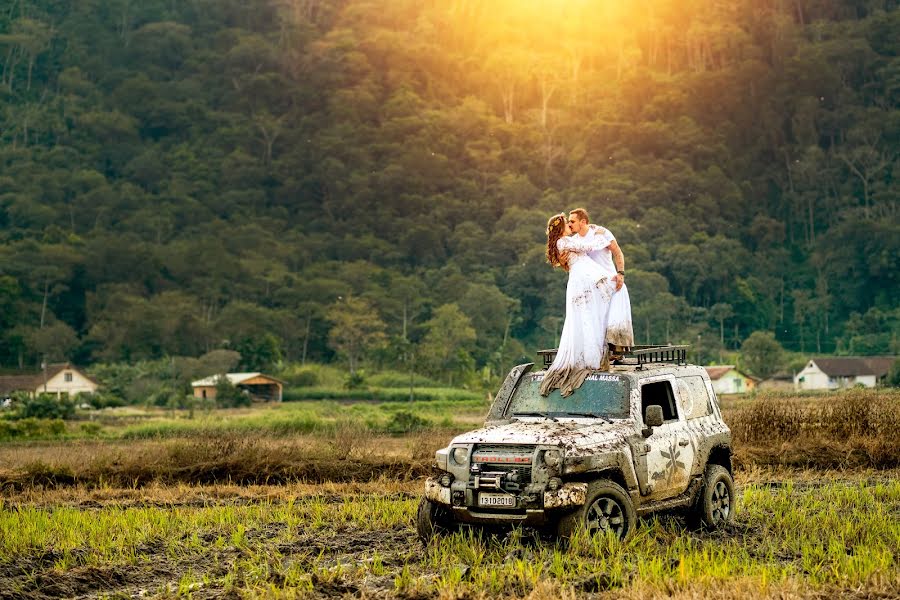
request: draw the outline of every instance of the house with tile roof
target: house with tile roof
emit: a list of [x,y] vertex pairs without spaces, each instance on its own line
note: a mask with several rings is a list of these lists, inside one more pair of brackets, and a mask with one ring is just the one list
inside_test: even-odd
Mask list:
[[801,390],[834,390],[862,385],[866,387],[873,387],[882,384],[896,358],[891,356],[874,356],[870,357],[821,357],[811,358],[803,369],[795,375],[795,386]]
[[9,398],[14,393],[26,393],[32,396],[43,393],[53,394],[59,397],[65,395],[72,396],[82,393],[93,393],[98,389],[99,384],[70,363],[49,364],[43,372],[11,375],[0,375],[0,399]]
[[733,365],[718,365],[714,366],[704,366],[707,372],[717,395],[744,393],[750,392],[754,390],[758,380],[741,372]]

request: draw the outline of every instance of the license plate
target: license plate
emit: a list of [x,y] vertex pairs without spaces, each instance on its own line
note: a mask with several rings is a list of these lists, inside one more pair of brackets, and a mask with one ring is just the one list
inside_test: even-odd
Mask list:
[[515,497],[507,494],[491,493],[480,493],[478,497],[479,506],[484,507],[515,507]]

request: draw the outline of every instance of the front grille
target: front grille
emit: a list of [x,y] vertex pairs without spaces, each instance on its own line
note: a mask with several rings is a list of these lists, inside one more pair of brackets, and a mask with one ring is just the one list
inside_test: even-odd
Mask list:
[[470,475],[470,485],[475,488],[487,490],[494,489],[509,492],[518,492],[526,485],[531,483],[531,477],[534,448],[529,446],[480,445],[474,448],[472,454],[472,463]]

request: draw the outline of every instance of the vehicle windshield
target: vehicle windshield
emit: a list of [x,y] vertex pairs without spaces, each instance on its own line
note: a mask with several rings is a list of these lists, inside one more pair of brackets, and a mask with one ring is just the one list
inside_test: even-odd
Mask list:
[[627,418],[629,414],[627,379],[619,375],[600,373],[589,375],[581,387],[571,395],[565,398],[561,397],[559,390],[555,390],[546,397],[540,395],[539,388],[544,376],[542,372],[525,375],[516,390],[505,413],[507,417],[518,416],[544,416],[553,418],[560,417],[583,416],[599,418]]

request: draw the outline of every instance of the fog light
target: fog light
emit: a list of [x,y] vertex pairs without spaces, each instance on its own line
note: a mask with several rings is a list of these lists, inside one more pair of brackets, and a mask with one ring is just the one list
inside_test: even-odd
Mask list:
[[462,466],[466,464],[466,461],[468,457],[468,449],[464,447],[457,447],[452,449],[451,454],[451,458],[455,464]]
[[562,487],[562,479],[554,477],[549,480],[547,486],[548,490],[552,491],[556,491]]
[[445,487],[450,487],[453,480],[452,474],[446,473],[440,477],[439,482],[441,486]]
[[555,469],[559,467],[561,463],[561,455],[560,451],[556,450],[546,450],[543,455],[543,459],[546,466],[552,469]]

